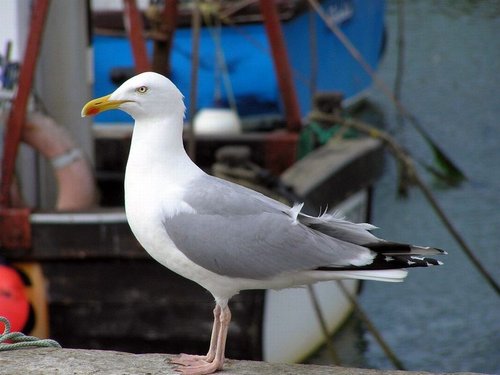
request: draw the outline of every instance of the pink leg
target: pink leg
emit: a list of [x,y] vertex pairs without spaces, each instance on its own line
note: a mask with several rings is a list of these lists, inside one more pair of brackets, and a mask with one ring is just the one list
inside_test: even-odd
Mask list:
[[208,362],[213,361],[215,357],[218,344],[218,340],[221,323],[220,321],[220,317],[222,309],[217,303],[213,311],[214,319],[213,328],[211,336],[210,344],[208,352],[204,359]]
[[182,367],[175,368],[180,372],[184,375],[203,375],[210,374],[222,369],[224,361],[224,357],[227,334],[229,325],[231,318],[231,312],[227,306],[219,310],[221,311],[218,318],[219,324],[215,349],[215,352],[212,360],[208,360],[210,353],[210,349],[206,360],[195,361]]
[[187,366],[197,364],[201,364],[204,362],[212,362],[215,357],[216,350],[219,331],[220,329],[220,319],[221,307],[217,304],[213,311],[214,319],[211,337],[209,349],[207,355],[194,355],[182,353],[177,357],[169,361],[172,363]]

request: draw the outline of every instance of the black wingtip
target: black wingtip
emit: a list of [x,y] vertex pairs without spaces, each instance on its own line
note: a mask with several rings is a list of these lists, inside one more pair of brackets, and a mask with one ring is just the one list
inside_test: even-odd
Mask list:
[[438,266],[443,265],[443,262],[435,259],[422,256],[406,254],[407,255],[391,255],[377,254],[374,260],[371,264],[363,266],[351,266],[336,268],[338,267],[320,267],[316,270],[330,271],[337,270],[377,270],[400,269],[414,268]]
[[426,247],[414,245],[393,242],[385,241],[363,245],[366,247],[375,252],[379,254],[388,255],[429,255],[447,255],[448,253],[444,250],[432,247]]

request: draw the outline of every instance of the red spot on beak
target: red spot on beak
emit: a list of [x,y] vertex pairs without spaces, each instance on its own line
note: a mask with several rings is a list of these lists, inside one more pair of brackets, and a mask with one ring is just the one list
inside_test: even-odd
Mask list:
[[99,113],[100,112],[98,108],[94,107],[91,108],[87,110],[87,115],[94,115]]

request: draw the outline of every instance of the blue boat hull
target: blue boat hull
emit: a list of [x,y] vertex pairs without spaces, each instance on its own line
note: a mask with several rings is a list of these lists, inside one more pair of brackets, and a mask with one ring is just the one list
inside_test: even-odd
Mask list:
[[[307,11],[282,24],[289,57],[294,73],[294,81],[302,115],[307,114],[311,107],[311,67],[316,59],[317,79],[313,85],[319,91],[341,91],[346,99],[355,96],[371,85],[371,79],[316,14],[313,23],[317,40],[317,56],[312,60],[313,51],[311,47],[311,18]],[[240,115],[280,114],[282,111],[274,68],[265,31],[261,24],[249,24],[222,27],[220,40],[224,53],[230,80]],[[331,15],[337,18],[340,27],[372,67],[376,68],[381,56],[384,36],[384,0],[327,0],[322,2],[323,8]],[[94,95],[98,96],[107,94],[117,87],[110,81],[110,71],[117,66],[124,67],[133,66],[130,44],[126,38],[102,36],[96,36],[94,42],[96,86]],[[201,30],[198,99],[198,107],[202,108],[227,103],[227,94],[220,78],[220,72],[217,68],[215,43],[208,29]],[[186,97],[186,106],[190,104],[191,38],[191,28],[180,28],[176,30],[171,57],[172,79]],[[130,122],[128,116],[112,110],[99,116],[99,122]],[[220,101],[215,98],[216,87],[220,87]],[[148,50],[152,52],[152,42],[148,42]]]

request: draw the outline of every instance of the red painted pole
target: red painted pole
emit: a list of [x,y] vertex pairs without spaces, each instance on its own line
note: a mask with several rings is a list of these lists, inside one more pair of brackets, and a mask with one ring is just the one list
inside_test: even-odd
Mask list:
[[124,0],[124,11],[126,27],[131,45],[135,66],[136,72],[139,73],[151,70],[148,60],[145,40],[143,34],[143,28],[144,30],[142,19],[135,0]]
[[[177,23],[178,7],[178,0],[167,0],[162,11],[161,10],[161,15],[154,15],[153,32],[157,35],[154,43],[152,65],[152,70],[168,77],[171,76],[171,70],[170,57],[172,44]],[[162,18],[156,19],[157,16]]]
[[44,27],[48,12],[50,0],[38,0],[34,3],[31,16],[30,29],[23,61],[20,71],[18,87],[17,92],[12,104],[7,123],[5,135],[2,163],[0,194],[0,207],[7,207],[11,205],[10,195],[10,191],[12,183],[17,153],[21,138],[22,128],[25,122],[27,105],[30,93],[41,43]]
[[270,45],[279,86],[284,106],[288,131],[296,132],[300,130],[301,126],[301,119],[299,106],[293,81],[292,71],[289,62],[281,26],[276,7],[275,2],[270,0],[260,0],[260,8]]
[[170,64],[171,66],[170,58],[173,41],[177,23],[178,9],[178,0],[168,0],[164,6],[164,15],[166,27],[167,42],[166,51],[166,55],[167,64],[166,69],[169,75],[171,74],[171,69]]

